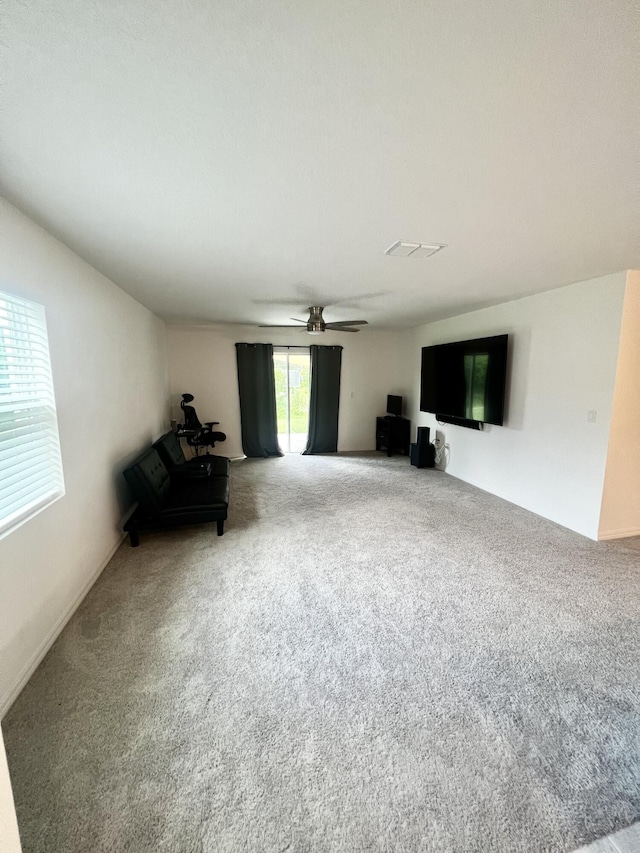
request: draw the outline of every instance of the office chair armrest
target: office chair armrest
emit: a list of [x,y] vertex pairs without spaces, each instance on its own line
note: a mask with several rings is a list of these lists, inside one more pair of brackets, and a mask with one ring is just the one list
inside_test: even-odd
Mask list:
[[221,422],[205,422],[205,425],[211,428],[215,425],[217,425]]

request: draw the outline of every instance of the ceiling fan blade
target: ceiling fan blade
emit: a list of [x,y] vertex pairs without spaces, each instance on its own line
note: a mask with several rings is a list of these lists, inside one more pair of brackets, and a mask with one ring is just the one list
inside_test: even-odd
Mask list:
[[351,332],[358,332],[361,330],[358,328],[352,328],[345,326],[339,325],[341,326],[334,326],[331,324],[327,324],[325,328],[328,331]]
[[263,324],[259,324],[258,328],[277,328],[298,329],[301,327],[290,325],[292,324],[286,325],[279,325]]
[[301,320],[297,318],[289,318],[292,320],[296,322],[305,324],[306,325],[308,321],[306,320]]
[[364,325],[368,325],[368,322],[364,320],[356,320],[352,321],[337,321],[326,324],[327,328],[337,328],[345,326]]

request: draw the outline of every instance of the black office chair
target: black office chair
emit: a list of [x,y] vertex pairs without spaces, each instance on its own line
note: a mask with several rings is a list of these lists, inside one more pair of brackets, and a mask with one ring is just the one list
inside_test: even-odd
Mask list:
[[[226,441],[226,434],[220,431],[214,431],[213,427],[220,422],[207,422],[203,425],[198,419],[195,408],[189,404],[194,400],[193,395],[187,393],[182,395],[181,408],[184,414],[184,424],[178,427],[178,434],[185,437],[188,445],[194,448],[195,453],[198,457],[203,449],[214,448],[216,441]],[[202,455],[216,455],[207,453]]]

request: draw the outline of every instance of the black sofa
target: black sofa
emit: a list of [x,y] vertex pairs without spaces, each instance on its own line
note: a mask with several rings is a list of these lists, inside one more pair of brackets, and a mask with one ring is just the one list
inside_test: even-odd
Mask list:
[[139,530],[164,529],[199,523],[216,521],[218,536],[223,535],[229,500],[229,479],[227,475],[212,475],[191,477],[171,476],[156,449],[151,448],[124,471],[124,476],[137,503],[132,509],[124,524],[124,529],[129,535],[131,547],[139,546]]
[[228,476],[230,464],[228,458],[222,456],[208,455],[186,459],[178,437],[172,432],[167,432],[152,445],[160,456],[171,477],[193,477]]

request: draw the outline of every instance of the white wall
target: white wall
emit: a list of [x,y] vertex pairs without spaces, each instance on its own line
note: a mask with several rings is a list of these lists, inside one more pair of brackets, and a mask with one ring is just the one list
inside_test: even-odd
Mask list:
[[216,452],[229,456],[240,456],[242,452],[235,342],[267,342],[276,345],[307,345],[314,343],[343,346],[342,361],[338,449],[342,451],[374,449],[375,445],[375,417],[385,413],[387,393],[397,393],[397,333],[365,329],[356,334],[325,332],[321,339],[295,331],[263,329],[252,327],[231,325],[215,328],[169,326],[168,330],[170,386],[174,405],[174,417],[180,418],[179,402],[184,391],[195,395],[194,403],[200,420],[220,420],[219,428],[227,434],[227,442],[216,446]]
[[606,539],[640,535],[640,271],[629,271],[627,277],[614,396],[613,409],[599,530],[599,539]]
[[20,853],[21,848],[12,792],[2,734],[0,730],[0,852],[5,853]]
[[[626,275],[621,272],[419,327],[404,334],[400,364],[407,366],[407,380],[400,392],[411,399],[411,418],[416,423],[436,429],[451,446],[447,472],[594,539],[598,537],[598,531]],[[481,432],[446,424],[438,427],[433,416],[419,411],[420,351],[422,346],[504,333],[511,335],[505,426],[487,426]],[[596,423],[587,422],[587,410],[598,410]]]
[[0,541],[0,717],[6,709],[121,541],[121,517],[130,500],[121,475],[122,467],[169,424],[166,354],[166,328],[160,320],[5,201],[0,205],[0,288],[44,305],[46,310],[66,491],[65,496]]

